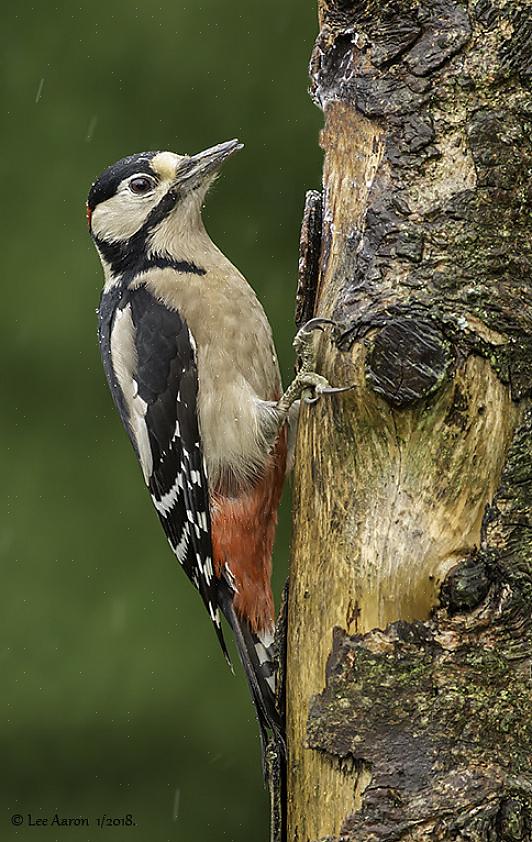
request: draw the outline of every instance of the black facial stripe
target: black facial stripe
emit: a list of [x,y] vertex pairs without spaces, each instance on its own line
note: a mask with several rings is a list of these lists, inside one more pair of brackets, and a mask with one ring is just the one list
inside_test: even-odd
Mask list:
[[131,240],[121,241],[106,241],[98,237],[94,237],[95,244],[106,263],[110,265],[113,275],[118,276],[124,276],[137,273],[137,267],[145,255],[131,247]]
[[169,255],[158,254],[146,259],[144,264],[145,268],[142,271],[153,268],[171,268],[179,272],[194,274],[201,276],[206,274],[206,270],[193,262],[177,260]]
[[206,275],[206,270],[194,263],[187,261],[180,261],[166,254],[159,254],[148,257],[144,250],[139,251],[131,245],[131,240],[124,242],[108,242],[95,237],[95,243],[103,258],[111,267],[114,276],[121,276],[123,285],[127,285],[139,274],[154,268],[171,268],[179,272],[200,275]]
[[171,213],[177,203],[179,196],[177,189],[170,189],[162,198],[156,206],[151,211],[142,227],[134,236],[141,238],[145,241],[147,235]]
[[113,276],[122,276],[124,283],[129,283],[136,275],[153,267],[164,268],[169,267],[181,271],[190,272],[201,275],[205,274],[205,270],[192,263],[177,260],[168,255],[163,254],[147,257],[147,239],[154,229],[172,212],[179,198],[179,193],[173,189],[167,192],[149,214],[144,224],[132,237],[124,241],[107,241],[96,236],[94,237],[95,243],[104,259],[110,266]]
[[148,151],[123,158],[105,170],[93,184],[90,189],[87,205],[91,211],[100,203],[112,197],[116,192],[119,184],[127,177],[141,172],[154,176],[150,163],[153,157],[160,153],[156,151]]

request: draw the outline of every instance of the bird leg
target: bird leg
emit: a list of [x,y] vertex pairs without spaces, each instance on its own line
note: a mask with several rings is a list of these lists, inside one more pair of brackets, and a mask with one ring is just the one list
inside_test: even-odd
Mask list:
[[[277,403],[276,408],[282,420],[286,419],[293,404],[301,398],[308,404],[316,403],[322,395],[330,395],[344,392],[353,389],[352,385],[335,388],[331,387],[327,379],[315,372],[315,355],[313,339],[313,331],[318,330],[323,331],[327,325],[335,326],[335,322],[329,319],[318,317],[307,321],[298,331],[293,342],[293,346],[300,361],[300,368],[294,379]],[[306,391],[312,393],[312,397],[305,395]]]

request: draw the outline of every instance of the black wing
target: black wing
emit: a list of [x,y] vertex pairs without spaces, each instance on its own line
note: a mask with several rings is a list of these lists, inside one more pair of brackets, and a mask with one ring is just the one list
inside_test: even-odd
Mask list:
[[224,655],[229,659],[221,628],[218,606],[219,581],[214,574],[212,558],[211,523],[207,475],[202,450],[197,408],[198,378],[195,343],[185,321],[178,312],[169,309],[155,298],[143,285],[132,290],[122,288],[121,294],[112,288],[107,295],[115,298],[107,302],[104,294],[100,308],[100,341],[104,366],[117,408],[138,455],[151,496],[169,543],[188,576],[200,592],[215,628]]

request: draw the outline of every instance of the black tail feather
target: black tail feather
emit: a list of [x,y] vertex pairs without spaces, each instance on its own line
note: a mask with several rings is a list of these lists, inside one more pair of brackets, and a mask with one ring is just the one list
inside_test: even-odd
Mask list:
[[281,717],[277,709],[274,688],[275,677],[272,647],[263,637],[252,632],[247,621],[236,614],[233,603],[234,592],[227,588],[223,588],[223,592],[220,596],[219,603],[225,617],[233,632],[237,648],[251,693],[259,726],[264,770],[265,766],[264,760],[266,749],[270,740],[269,732],[271,731],[284,756],[285,750],[284,728]]

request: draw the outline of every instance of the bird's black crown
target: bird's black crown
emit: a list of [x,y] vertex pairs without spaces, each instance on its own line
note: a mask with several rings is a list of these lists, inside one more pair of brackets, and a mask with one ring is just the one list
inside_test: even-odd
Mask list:
[[92,212],[98,204],[110,198],[115,194],[119,184],[130,175],[143,172],[154,175],[150,165],[151,160],[160,152],[156,151],[147,151],[122,158],[107,168],[91,186],[88,197],[87,207]]

